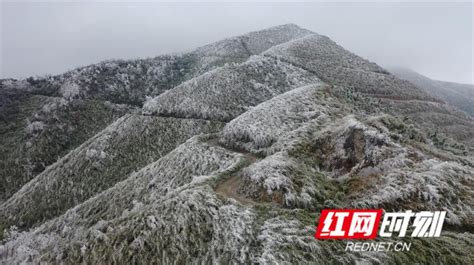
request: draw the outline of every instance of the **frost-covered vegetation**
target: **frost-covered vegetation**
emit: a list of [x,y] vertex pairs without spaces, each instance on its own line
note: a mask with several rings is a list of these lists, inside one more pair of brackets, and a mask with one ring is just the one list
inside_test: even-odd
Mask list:
[[158,56],[154,58],[133,60],[112,60],[78,68],[56,76],[32,77],[22,80],[6,79],[0,80],[0,168],[0,202],[8,198],[22,186],[49,166],[124,114],[140,106],[146,101],[194,77],[226,64],[245,61],[251,56],[278,44],[310,34],[310,31],[300,28],[295,25],[283,25],[278,27],[250,33],[204,46],[188,53]]
[[275,97],[261,104],[241,115],[227,124],[222,132],[221,142],[229,146],[255,153],[259,153],[270,154],[290,140],[287,136],[289,131],[293,131],[305,124],[321,124],[329,120],[331,116],[341,115],[345,107],[340,101],[335,98],[330,96],[329,91],[332,88],[318,81],[316,84],[300,87],[283,94]]
[[[452,138],[456,141],[447,140],[452,143],[451,147],[466,154],[469,153],[472,155],[474,154],[474,130],[472,129],[474,126],[474,120],[466,114],[451,106],[435,102],[417,101],[393,101],[384,99],[379,102],[384,105],[390,112],[398,113],[404,116],[404,119],[419,125],[420,127],[430,131],[434,141],[436,137],[441,140],[447,138]],[[455,146],[459,146],[460,150]]]
[[222,67],[208,73],[204,74],[168,91],[146,103],[144,107],[144,113],[150,114],[227,121],[231,120],[251,107],[282,93],[306,84],[317,83],[319,79],[307,71],[292,66],[275,59],[254,56],[244,63],[236,65]]
[[222,127],[219,122],[145,116],[132,114],[124,116],[49,167],[22,188],[0,206],[0,216],[3,225],[14,224],[19,227],[28,227],[58,215],[99,192],[126,178],[128,174],[158,159],[194,135],[216,131]]
[[457,107],[474,117],[474,86],[467,84],[461,84],[449,82],[434,80],[408,69],[402,68],[393,68],[389,70],[400,78],[411,82],[427,92],[440,98],[452,105]]
[[326,83],[353,89],[357,91],[377,97],[389,97],[399,99],[433,99],[420,89],[408,82],[397,78],[377,65],[366,60],[344,49],[328,38],[320,35],[314,34],[276,46],[263,53],[266,56],[278,58],[284,61],[298,66],[312,72]]
[[129,110],[126,106],[93,100],[81,100],[69,101],[59,98],[35,95],[15,90],[0,90],[0,132],[0,201],[5,200],[35,176],[40,173],[48,166],[97,133]]
[[253,32],[240,36],[230,38],[198,48],[195,52],[197,55],[201,69],[199,72],[202,73],[213,69],[217,66],[232,63],[242,63],[252,55],[256,55],[274,46],[285,42],[312,34],[312,32],[301,28],[293,24],[287,24]]
[[364,117],[362,121],[350,116],[339,118],[342,110],[337,114],[337,99],[332,98],[317,86],[309,86],[290,91],[262,104],[240,116],[226,125],[223,131],[221,141],[229,146],[268,156],[243,171],[242,176],[244,180],[241,188],[243,193],[251,197],[275,200],[280,204],[290,207],[301,207],[311,209],[316,209],[326,206],[373,208],[382,207],[388,209],[395,209],[402,206],[408,209],[443,209],[448,211],[448,222],[468,225],[473,214],[472,187],[464,184],[472,183],[474,174],[471,163],[467,161],[443,161],[436,157],[424,154],[402,139],[406,139],[423,144],[429,141],[423,133],[391,116]]
[[132,60],[110,60],[78,68],[57,76],[31,77],[25,80],[17,80],[7,79],[1,81],[1,87],[15,88],[35,94],[63,97],[69,99],[79,98],[84,99],[106,100],[114,103],[141,106],[148,96],[153,97],[179,84],[196,76],[226,64],[245,61],[252,55],[258,54],[275,45],[310,34],[311,32],[290,24],[264,30],[253,32],[240,36],[224,40],[198,48],[195,51],[172,55],[163,55],[152,58]]
[[[62,150],[57,161],[50,161],[48,167],[0,205],[0,228],[5,230],[0,247],[0,260],[4,263],[119,263],[210,263],[315,264],[344,263],[405,264],[418,263],[471,264],[473,237],[474,160],[472,156],[472,120],[409,83],[398,79],[379,67],[343,49],[327,38],[292,25],[285,25],[228,39],[202,47],[187,55],[163,56],[156,60],[159,74],[153,77],[138,70],[145,61],[129,61],[120,66],[93,66],[75,70],[78,74],[49,90],[39,81],[2,80],[3,91],[15,91],[15,97],[8,95],[8,102],[22,99],[21,93],[34,95],[20,112],[1,109],[2,122],[16,115],[7,137],[26,137],[25,146],[36,146],[34,139],[48,136],[46,130],[68,122],[50,122],[63,113],[69,118],[84,112],[69,111],[74,104],[96,104],[110,107],[118,116],[110,122],[102,121],[103,129]],[[414,249],[410,252],[345,252],[343,241],[319,241],[314,239],[315,222],[322,208],[383,208],[390,211],[413,210],[446,210],[448,214],[442,237],[435,239],[411,239]],[[185,63],[183,71],[175,75],[176,64]],[[16,146],[6,146],[7,150],[17,150]]]

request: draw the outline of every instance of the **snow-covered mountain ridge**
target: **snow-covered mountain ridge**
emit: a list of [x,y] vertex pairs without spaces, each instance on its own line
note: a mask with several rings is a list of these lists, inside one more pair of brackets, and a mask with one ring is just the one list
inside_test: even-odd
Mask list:
[[[473,259],[474,151],[474,121],[468,116],[407,81],[399,79],[382,68],[344,49],[326,37],[289,24],[223,40],[181,55],[163,56],[145,60],[106,62],[77,69],[59,76],[22,80],[2,80],[1,131],[6,155],[1,158],[2,201],[0,207],[0,226],[7,231],[0,247],[0,258],[3,263],[217,263],[306,263],[327,264],[329,258],[331,263],[425,263],[470,264]],[[445,228],[440,239],[411,239],[414,249],[410,252],[344,252],[344,241],[318,241],[314,239],[315,222],[323,208],[383,208],[387,210],[444,210],[448,212]]]

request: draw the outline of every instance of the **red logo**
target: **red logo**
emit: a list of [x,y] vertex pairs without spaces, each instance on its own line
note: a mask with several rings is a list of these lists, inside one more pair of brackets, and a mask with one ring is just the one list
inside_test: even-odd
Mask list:
[[372,210],[346,209],[323,209],[321,214],[315,235],[315,239],[372,239],[376,237],[383,210],[382,209]]

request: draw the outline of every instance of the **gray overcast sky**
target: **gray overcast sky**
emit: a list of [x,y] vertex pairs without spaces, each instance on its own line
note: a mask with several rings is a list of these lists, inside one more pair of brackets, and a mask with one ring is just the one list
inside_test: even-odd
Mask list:
[[149,57],[165,53],[185,51],[224,38],[272,26],[291,22],[329,37],[347,49],[383,66],[391,65],[411,68],[431,78],[473,84],[473,3],[468,3],[252,3],[82,3],[15,3],[1,2],[1,39],[0,76],[17,78],[37,75],[56,74],[78,67],[107,59]]

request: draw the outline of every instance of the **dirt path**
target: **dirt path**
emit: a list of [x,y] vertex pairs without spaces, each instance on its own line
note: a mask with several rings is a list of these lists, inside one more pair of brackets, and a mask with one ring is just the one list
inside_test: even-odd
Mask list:
[[[224,197],[234,199],[243,205],[248,206],[260,205],[269,203],[265,202],[259,202],[238,193],[239,188],[242,183],[242,177],[235,175],[224,176],[214,189],[216,193]],[[218,138],[213,138],[206,141],[210,145],[218,146],[226,149],[235,153],[241,154],[247,162],[247,166],[252,164],[259,160],[257,156],[247,151],[229,147],[219,143]]]
[[254,205],[257,203],[251,199],[241,195],[238,192],[239,187],[242,182],[242,181],[241,177],[237,176],[231,176],[225,180],[217,185],[215,189],[215,192],[225,197],[232,198],[244,205]]

